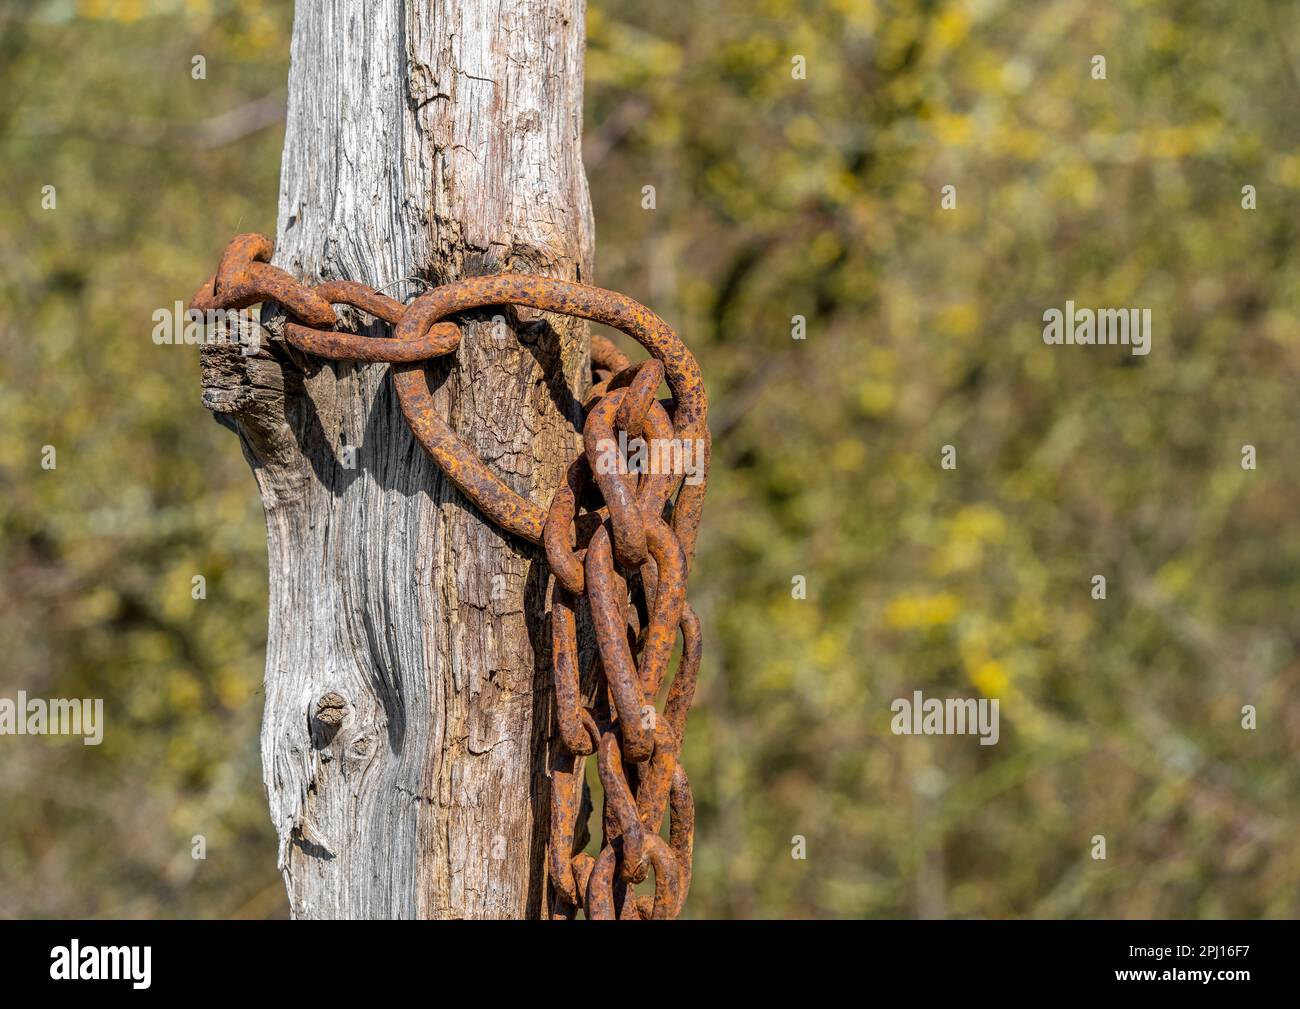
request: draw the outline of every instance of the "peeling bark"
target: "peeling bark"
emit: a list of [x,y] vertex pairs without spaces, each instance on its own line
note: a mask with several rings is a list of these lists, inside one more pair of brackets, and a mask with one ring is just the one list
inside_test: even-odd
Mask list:
[[[298,918],[525,917],[542,911],[550,705],[545,563],[541,551],[497,530],[441,476],[403,421],[386,366],[309,361],[273,340],[251,359],[218,345],[204,350],[204,403],[238,433],[266,509],[270,566],[270,615],[262,744],[264,775],[292,912]],[[428,283],[493,272],[530,272],[590,281],[593,228],[580,150],[584,8],[559,1],[317,0],[296,7],[275,262],[303,280],[358,279],[408,302]],[[429,366],[439,408],[459,435],[516,491],[546,505],[578,447],[579,397],[586,387],[587,326],[575,320],[503,309],[465,315],[461,348]]]

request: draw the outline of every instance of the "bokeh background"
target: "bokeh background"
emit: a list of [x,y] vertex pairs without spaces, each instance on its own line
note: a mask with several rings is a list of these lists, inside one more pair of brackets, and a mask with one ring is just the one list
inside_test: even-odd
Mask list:
[[[1300,117],[1300,11],[1294,3],[885,0],[685,0],[669,5],[590,0],[585,151],[597,218],[597,279],[651,304],[679,328],[702,360],[713,404],[714,474],[692,592],[706,631],[705,669],[684,752],[700,805],[691,914],[698,917],[1287,917],[1300,914],[1300,415]],[[196,350],[152,344],[152,312],[188,295],[236,230],[274,231],[291,3],[254,0],[60,0],[0,9],[0,695],[105,697],[110,730],[98,749],[71,739],[0,738],[0,916],[285,916],[257,748],[266,612],[264,529],[256,492],[236,441],[200,407]],[[1001,742],[892,736],[889,703],[913,692],[1001,699]],[[1041,313],[1070,299],[1085,307],[1150,307],[1154,349],[1045,347]],[[189,78],[192,54],[207,56],[207,80]],[[58,470],[40,469],[42,446],[57,446]],[[207,575],[207,599],[190,598],[193,573]],[[941,446],[957,448],[957,470],[940,469]],[[1108,577],[1106,601],[1090,598],[1093,575]],[[191,859],[192,835],[207,837],[208,859]],[[57,211],[40,208],[45,184],[57,185]],[[657,210],[641,209],[642,186],[657,186]],[[957,186],[957,209],[939,208],[944,185]],[[1258,210],[1242,209],[1242,186],[1256,186]],[[806,340],[791,339],[792,316],[807,318]],[[1257,447],[1258,469],[1241,468],[1245,444]],[[1089,857],[1096,834],[1107,839],[1106,861]],[[1106,80],[1090,77],[1095,54],[1107,57]],[[1245,704],[1257,706],[1258,728],[1242,729]],[[791,598],[793,576],[807,578],[807,599]]]

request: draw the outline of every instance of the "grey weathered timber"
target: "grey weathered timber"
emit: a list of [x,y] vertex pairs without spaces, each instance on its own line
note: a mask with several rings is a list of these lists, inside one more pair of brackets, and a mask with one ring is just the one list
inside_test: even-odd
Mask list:
[[[262,750],[265,782],[293,915],[302,918],[524,917],[542,908],[550,706],[545,565],[540,551],[498,531],[441,476],[403,422],[387,367],[309,361],[273,342],[251,360],[217,349],[204,351],[205,403],[239,433],[265,507],[269,545],[270,612]],[[275,262],[303,279],[360,279],[409,302],[429,282],[508,270],[590,281],[593,228],[581,153],[584,5],[556,0],[315,0],[298,4],[294,25]],[[429,366],[439,408],[462,438],[515,490],[546,506],[577,446],[578,397],[586,383],[587,330],[574,320],[496,309],[472,315],[455,356]]]

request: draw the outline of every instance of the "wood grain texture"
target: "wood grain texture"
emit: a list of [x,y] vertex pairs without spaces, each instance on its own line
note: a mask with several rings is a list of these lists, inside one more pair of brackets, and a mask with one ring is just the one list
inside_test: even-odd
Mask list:
[[[204,354],[205,403],[239,433],[265,505],[269,539],[270,609],[262,747],[265,781],[293,914],[301,918],[525,917],[542,910],[550,709],[547,573],[540,551],[495,530],[436,470],[403,422],[386,365],[308,362],[274,342],[250,360],[215,349]],[[593,228],[581,154],[584,6],[557,0],[313,0],[296,8],[275,262],[305,280],[354,278],[408,302],[429,282],[508,270],[590,281]],[[456,354],[429,366],[439,408],[454,428],[513,489],[546,506],[578,446],[579,397],[587,384],[585,323],[502,310],[469,316]]]

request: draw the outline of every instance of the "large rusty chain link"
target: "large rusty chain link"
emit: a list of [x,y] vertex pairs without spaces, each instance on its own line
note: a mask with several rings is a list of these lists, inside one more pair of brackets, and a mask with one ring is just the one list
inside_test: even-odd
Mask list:
[[[695,809],[689,781],[679,759],[685,723],[694,695],[701,657],[700,623],[685,594],[701,515],[710,449],[705,391],[697,361],[669,325],[642,305],[616,292],[540,276],[506,274],[468,278],[432,289],[406,305],[356,281],[331,281],[309,286],[269,263],[274,245],[262,234],[242,234],[228,243],[216,272],[195,293],[189,308],[203,312],[277,303],[287,315],[283,339],[299,350],[322,358],[390,364],[401,409],[415,436],[447,477],[497,526],[543,547],[555,579],[551,604],[552,656],[558,741],[551,769],[552,800],[547,860],[553,918],[573,918],[580,908],[589,919],[664,919],[678,916],[690,886]],[[592,389],[584,404],[583,453],[573,460],[546,510],[515,493],[466,447],[436,412],[425,368],[427,360],[454,352],[462,339],[456,313],[508,304],[587,319],[621,330],[642,345],[652,357],[636,365],[600,335],[591,336]],[[699,453],[698,480],[679,472],[634,471],[621,447],[643,438],[649,459],[673,458],[669,443]],[[577,607],[586,598],[599,653],[593,697],[584,700],[577,637]],[[594,753],[603,793],[603,844],[596,858],[585,852],[590,796],[585,780],[586,757]],[[392,337],[373,337],[337,330],[336,304],[350,305],[393,326]],[[683,645],[660,715],[655,707],[680,630]],[[634,891],[654,871],[653,896]],[[665,380],[672,399],[655,398]],[[668,816],[668,841],[659,834]]]

